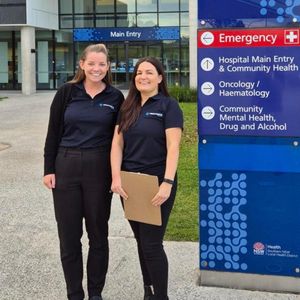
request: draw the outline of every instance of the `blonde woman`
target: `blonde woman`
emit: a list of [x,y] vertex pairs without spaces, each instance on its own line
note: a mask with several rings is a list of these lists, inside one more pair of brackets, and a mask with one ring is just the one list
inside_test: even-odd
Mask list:
[[85,222],[89,243],[87,266],[87,287],[90,300],[100,300],[105,281],[108,265],[108,222],[112,195],[110,191],[111,181],[110,152],[113,134],[118,112],[124,98],[121,92],[111,85],[111,74],[107,48],[102,44],[95,44],[87,47],[80,56],[79,67],[74,79],[59,88],[51,105],[48,129],[44,151],[44,184],[53,192],[55,215],[57,223],[60,246],[61,261],[66,283],[68,299],[77,300],[84,300],[84,291],[82,286],[83,272],[82,250],[81,239],[83,232],[83,218]]

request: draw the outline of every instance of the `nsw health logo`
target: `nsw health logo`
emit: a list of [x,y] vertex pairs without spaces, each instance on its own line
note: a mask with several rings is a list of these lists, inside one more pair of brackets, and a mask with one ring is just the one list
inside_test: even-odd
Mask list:
[[253,246],[253,251],[254,255],[264,255],[265,253],[265,245],[263,243],[259,242],[255,242]]

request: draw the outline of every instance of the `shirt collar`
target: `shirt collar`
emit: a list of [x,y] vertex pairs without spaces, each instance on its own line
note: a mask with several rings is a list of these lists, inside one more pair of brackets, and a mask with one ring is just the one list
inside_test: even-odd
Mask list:
[[[112,86],[108,84],[106,84],[106,86],[104,90],[101,92],[106,93],[111,93],[112,91]],[[83,91],[85,90],[83,83],[83,81],[77,83],[75,83],[75,86],[78,88]]]
[[163,94],[159,92],[159,93],[149,98],[148,100],[156,101],[161,99],[163,96]]

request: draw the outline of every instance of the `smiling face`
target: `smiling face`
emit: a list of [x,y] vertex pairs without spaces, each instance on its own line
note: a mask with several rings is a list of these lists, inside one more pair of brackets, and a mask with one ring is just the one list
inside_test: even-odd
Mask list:
[[138,91],[141,93],[142,97],[145,96],[150,97],[156,95],[158,92],[158,86],[161,81],[162,81],[162,77],[158,72],[154,65],[146,61],[141,63],[138,67],[135,79],[135,85]]
[[80,63],[80,67],[84,72],[86,77],[85,80],[89,83],[97,83],[101,82],[106,75],[109,68],[109,64],[107,58],[107,57],[104,53],[100,52],[88,52],[85,60],[80,60],[79,65]]

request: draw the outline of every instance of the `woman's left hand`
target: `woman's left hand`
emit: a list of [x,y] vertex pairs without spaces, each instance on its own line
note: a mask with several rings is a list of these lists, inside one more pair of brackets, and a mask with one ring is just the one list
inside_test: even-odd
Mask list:
[[151,201],[154,206],[159,206],[163,204],[169,197],[171,193],[172,185],[168,184],[169,183],[162,182],[159,188],[159,190],[158,192]]

